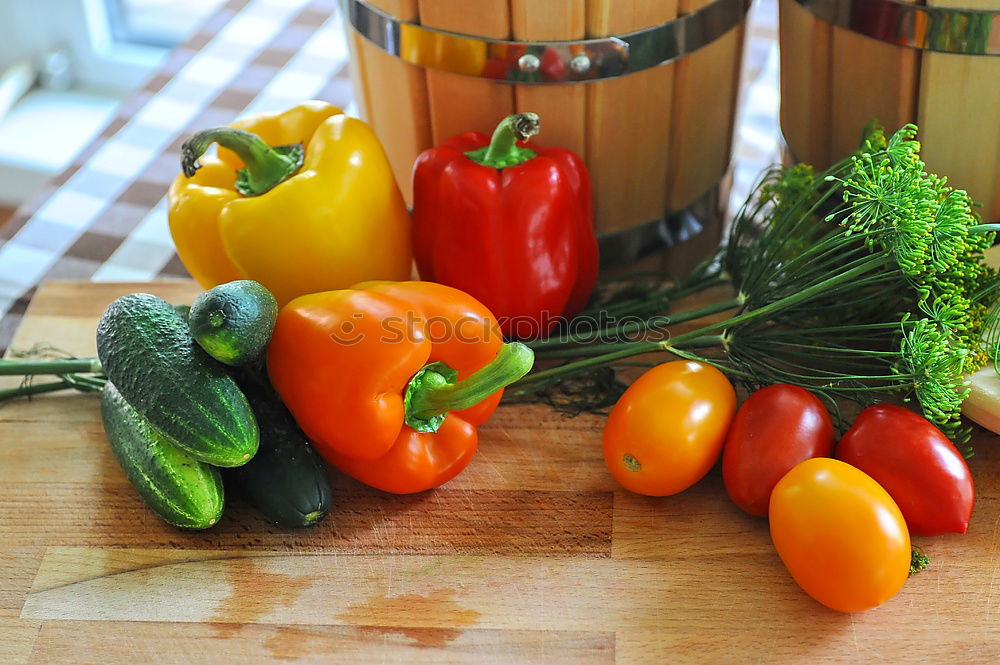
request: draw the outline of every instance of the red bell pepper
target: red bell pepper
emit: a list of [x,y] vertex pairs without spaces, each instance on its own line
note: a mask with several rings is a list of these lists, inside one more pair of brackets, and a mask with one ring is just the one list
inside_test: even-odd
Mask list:
[[493,312],[507,338],[532,339],[546,335],[562,317],[572,317],[585,306],[597,279],[598,249],[594,232],[591,179],[579,155],[562,148],[541,149],[524,141],[540,131],[537,114],[523,113],[505,117],[490,139],[478,131],[462,134],[419,155],[414,168],[413,242],[417,266],[422,279],[447,284],[473,295]]

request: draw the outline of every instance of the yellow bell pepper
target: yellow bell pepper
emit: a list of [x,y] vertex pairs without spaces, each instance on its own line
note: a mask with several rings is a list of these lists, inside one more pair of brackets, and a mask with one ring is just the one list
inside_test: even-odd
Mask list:
[[[282,305],[302,294],[341,289],[366,280],[407,280],[411,273],[409,216],[383,149],[368,125],[323,102],[310,101],[282,113],[247,118],[228,128],[208,129],[191,137],[182,147],[182,172],[170,187],[168,220],[178,255],[193,277],[205,288],[237,279],[255,279],[271,291]],[[201,156],[213,142],[220,145],[218,158]]]

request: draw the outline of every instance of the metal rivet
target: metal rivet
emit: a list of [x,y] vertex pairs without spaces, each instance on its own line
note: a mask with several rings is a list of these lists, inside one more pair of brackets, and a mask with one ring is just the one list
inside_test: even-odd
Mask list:
[[591,66],[591,61],[585,54],[579,54],[570,59],[569,66],[571,70],[579,74],[587,73]]
[[540,67],[540,60],[536,55],[528,53],[521,56],[518,60],[518,67],[522,72],[531,73],[538,71]]

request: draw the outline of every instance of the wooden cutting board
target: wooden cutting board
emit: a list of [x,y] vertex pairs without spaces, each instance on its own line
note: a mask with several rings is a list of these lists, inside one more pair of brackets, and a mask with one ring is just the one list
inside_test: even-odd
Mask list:
[[[771,546],[766,522],[741,513],[727,498],[717,469],[692,489],[673,498],[644,498],[618,489],[604,468],[600,450],[601,417],[566,419],[544,407],[502,407],[482,431],[480,450],[469,468],[445,487],[416,496],[388,496],[337,475],[335,509],[325,522],[308,530],[284,531],[271,526],[241,503],[232,500],[217,528],[192,534],[168,527],[144,507],[116,464],[105,442],[94,395],[56,394],[0,407],[0,662],[76,664],[351,663],[872,663],[997,663],[1000,657],[1000,439],[980,433],[972,465],[978,497],[968,535],[914,540],[932,557],[932,565],[883,606],[859,615],[836,614],[813,601],[793,583]],[[81,356],[94,354],[93,330],[102,308],[115,297],[131,291],[151,291],[173,302],[191,302],[197,290],[193,283],[113,284],[54,282],[40,288],[21,326],[14,349],[45,341]]]

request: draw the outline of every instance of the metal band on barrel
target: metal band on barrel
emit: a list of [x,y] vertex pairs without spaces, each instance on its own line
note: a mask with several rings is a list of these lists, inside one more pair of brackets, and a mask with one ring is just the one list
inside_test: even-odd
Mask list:
[[407,62],[428,68],[519,84],[547,84],[581,82],[615,77],[651,68],[682,57],[718,39],[740,23],[748,11],[752,0],[717,0],[699,10],[658,26],[609,38],[549,42],[496,40],[438,30],[400,20],[373,7],[363,0],[342,0],[347,18],[356,31],[379,48]]
[[878,40],[915,49],[971,55],[1000,56],[1000,11],[922,6],[894,0],[794,0],[809,11],[826,22]]

